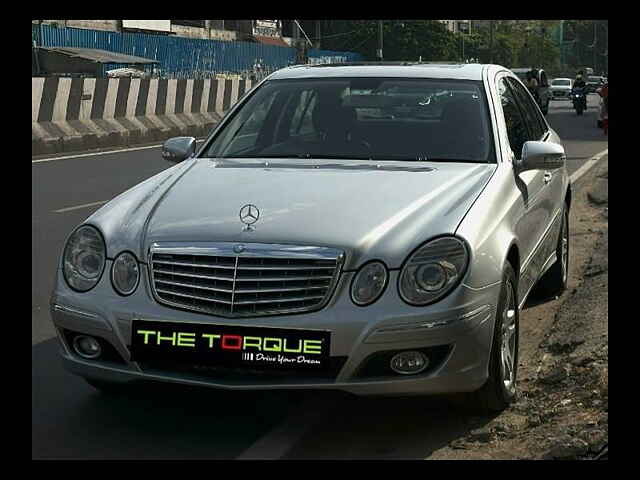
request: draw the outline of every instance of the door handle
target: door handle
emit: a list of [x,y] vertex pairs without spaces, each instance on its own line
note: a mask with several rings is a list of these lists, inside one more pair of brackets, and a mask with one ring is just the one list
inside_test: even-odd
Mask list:
[[552,179],[553,177],[553,173],[548,171],[544,173],[544,181],[545,185],[549,183]]

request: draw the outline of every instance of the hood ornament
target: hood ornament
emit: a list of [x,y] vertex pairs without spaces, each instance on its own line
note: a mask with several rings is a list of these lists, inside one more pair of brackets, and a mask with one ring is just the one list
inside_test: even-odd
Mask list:
[[258,221],[260,214],[259,209],[255,205],[251,204],[247,204],[241,208],[239,215],[241,222],[247,226],[242,231],[251,231],[255,229],[252,225]]

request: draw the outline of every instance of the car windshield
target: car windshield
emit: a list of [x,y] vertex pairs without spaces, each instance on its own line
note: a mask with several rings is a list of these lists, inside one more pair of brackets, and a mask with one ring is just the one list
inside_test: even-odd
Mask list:
[[212,158],[298,158],[361,159],[410,161],[495,162],[492,145],[487,108],[482,82],[475,81],[389,78],[331,78],[319,79],[272,80],[260,86],[220,129],[201,156]]
[[569,79],[557,79],[552,82],[552,85],[557,86],[570,86],[570,82],[571,83]]
[[593,76],[589,76],[591,77],[588,77],[589,82],[598,83],[602,82],[601,81],[601,77]]

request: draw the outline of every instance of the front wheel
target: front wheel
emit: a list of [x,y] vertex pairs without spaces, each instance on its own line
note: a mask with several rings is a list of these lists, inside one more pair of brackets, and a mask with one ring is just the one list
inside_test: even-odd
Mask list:
[[519,312],[517,302],[517,279],[513,268],[508,262],[504,270],[501,291],[498,303],[494,331],[491,348],[489,366],[489,377],[483,386],[478,390],[466,395],[465,406],[482,413],[499,412],[508,407],[516,399],[516,379],[518,363],[519,323]]

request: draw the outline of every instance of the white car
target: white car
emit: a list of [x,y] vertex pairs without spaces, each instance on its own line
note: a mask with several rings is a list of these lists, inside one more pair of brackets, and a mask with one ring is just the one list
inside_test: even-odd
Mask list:
[[553,100],[561,98],[570,99],[570,95],[572,88],[573,80],[569,78],[557,78],[552,80],[550,87],[551,94]]

